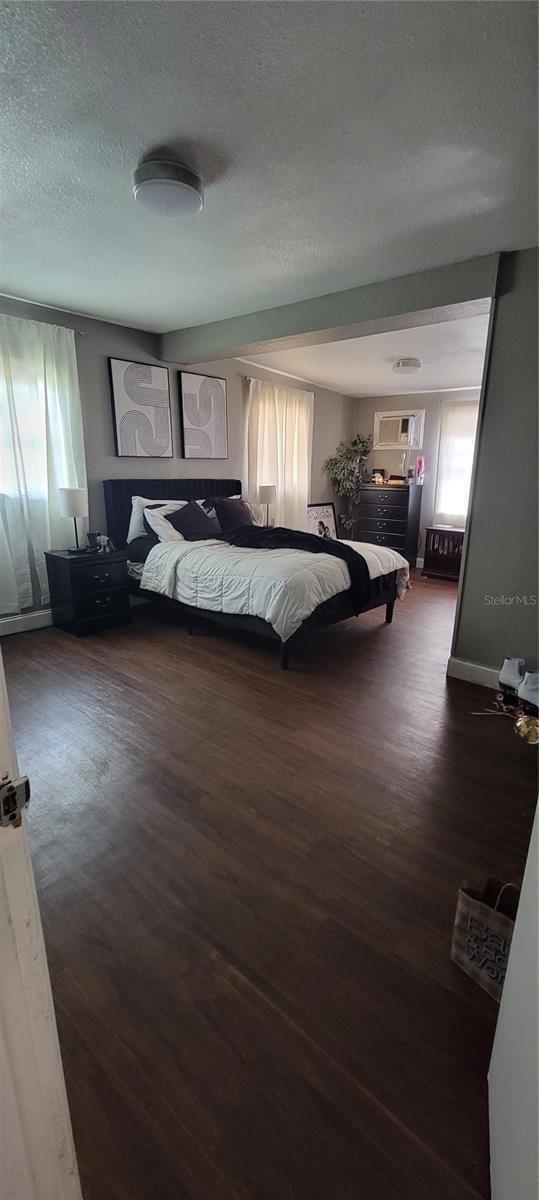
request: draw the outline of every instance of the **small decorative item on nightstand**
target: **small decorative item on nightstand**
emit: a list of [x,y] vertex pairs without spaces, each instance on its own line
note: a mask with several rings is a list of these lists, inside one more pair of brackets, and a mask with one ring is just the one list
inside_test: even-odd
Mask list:
[[127,563],[127,551],[111,551],[105,556],[100,552],[85,551],[78,556],[67,551],[52,551],[45,554],[54,624],[71,633],[81,635],[128,622],[130,618]]

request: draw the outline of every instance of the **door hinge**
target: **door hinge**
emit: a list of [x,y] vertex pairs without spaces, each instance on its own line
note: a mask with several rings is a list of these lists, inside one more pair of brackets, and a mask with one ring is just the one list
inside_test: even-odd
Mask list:
[[20,826],[22,810],[28,805],[30,796],[30,785],[28,777],[24,776],[14,780],[0,783],[0,827]]

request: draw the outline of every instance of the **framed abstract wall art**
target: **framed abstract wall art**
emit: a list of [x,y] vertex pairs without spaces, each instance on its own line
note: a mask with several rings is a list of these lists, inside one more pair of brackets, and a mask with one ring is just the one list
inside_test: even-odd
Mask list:
[[187,372],[180,372],[180,402],[184,458],[223,459],[228,458],[227,412],[227,392],[225,379]]
[[118,457],[164,458],[173,457],[169,382],[169,375],[167,367],[110,358],[109,363],[116,453]]

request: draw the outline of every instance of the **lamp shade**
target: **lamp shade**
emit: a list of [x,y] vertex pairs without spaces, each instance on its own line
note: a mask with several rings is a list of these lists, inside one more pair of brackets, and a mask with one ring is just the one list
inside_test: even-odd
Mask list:
[[263,485],[259,486],[258,491],[259,503],[268,505],[276,502],[276,487],[275,483],[270,485]]
[[88,517],[88,497],[86,488],[59,488],[59,502],[60,512],[62,516],[71,518],[84,517]]

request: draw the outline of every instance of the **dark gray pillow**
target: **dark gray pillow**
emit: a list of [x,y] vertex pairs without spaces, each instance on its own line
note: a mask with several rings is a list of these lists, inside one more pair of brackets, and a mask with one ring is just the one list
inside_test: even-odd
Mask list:
[[165,519],[171,524],[176,531],[182,535],[185,540],[204,540],[219,537],[221,530],[221,526],[217,517],[210,517],[196,501],[191,501],[180,509],[165,515]]
[[252,525],[253,521],[250,506],[242,500],[234,499],[217,499],[212,502],[223,533],[228,533],[242,525]]
[[150,550],[159,543],[159,539],[152,531],[151,534],[133,539],[127,546],[128,557],[131,562],[136,562],[140,563],[145,562]]

